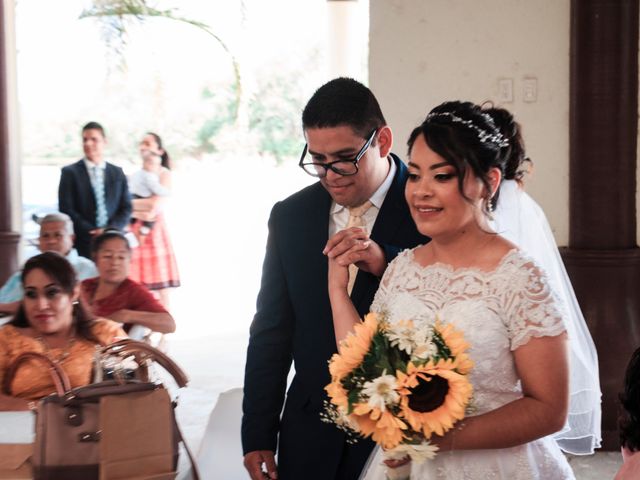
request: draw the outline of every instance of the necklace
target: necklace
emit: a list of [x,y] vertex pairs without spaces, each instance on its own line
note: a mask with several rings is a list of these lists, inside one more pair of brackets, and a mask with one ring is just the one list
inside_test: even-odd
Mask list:
[[73,332],[72,332],[68,339],[66,344],[61,353],[57,356],[53,355],[52,350],[49,345],[45,338],[41,334],[34,338],[43,346],[45,355],[56,364],[61,364],[69,357],[71,353],[71,349],[75,342],[75,336]]

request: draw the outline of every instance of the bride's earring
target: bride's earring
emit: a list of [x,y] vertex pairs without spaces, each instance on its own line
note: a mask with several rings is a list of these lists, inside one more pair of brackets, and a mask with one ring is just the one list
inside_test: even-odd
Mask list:
[[493,198],[492,196],[487,196],[486,201],[486,210],[488,213],[490,218],[492,218],[492,215],[494,211]]

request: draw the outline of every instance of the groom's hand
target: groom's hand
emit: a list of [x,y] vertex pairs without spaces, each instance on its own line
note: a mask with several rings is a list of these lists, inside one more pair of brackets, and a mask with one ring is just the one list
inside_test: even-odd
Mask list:
[[[269,479],[274,480],[278,478],[274,452],[269,450],[261,450],[249,452],[244,456],[244,465],[252,480],[260,480]],[[265,464],[266,474],[263,470],[262,465]]]
[[363,230],[357,227],[353,227],[338,232],[329,239],[323,251],[329,258],[335,258],[340,265],[346,266],[353,263],[359,268],[381,278],[387,265],[386,257],[383,250],[377,243],[370,239],[367,233]]

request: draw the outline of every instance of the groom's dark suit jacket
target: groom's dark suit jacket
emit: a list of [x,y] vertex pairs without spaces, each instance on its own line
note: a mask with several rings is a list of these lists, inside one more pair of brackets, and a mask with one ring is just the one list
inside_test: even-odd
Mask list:
[[[333,425],[321,422],[320,415],[326,395],[324,388],[330,381],[327,361],[337,351],[327,286],[328,262],[322,251],[328,239],[331,198],[319,182],[300,191],[273,207],[269,222],[269,233],[256,314],[251,327],[245,374],[242,431],[244,453],[257,450],[275,450],[278,441],[279,480],[304,480],[356,479],[373,445],[369,440],[361,440],[354,446],[346,443],[344,434]],[[384,248],[389,261],[401,250],[427,242],[427,238],[417,232],[404,198],[407,171],[405,165],[394,155],[397,171],[371,232],[371,238]],[[351,296],[360,315],[367,314],[380,280],[365,271],[359,271]],[[285,409],[282,413],[287,377],[293,359],[296,374],[287,393]]]
[[[88,170],[82,159],[77,162],[62,168],[58,192],[59,210],[70,216],[73,222],[76,237],[74,245],[80,255],[91,259],[91,236],[88,232],[96,228],[96,201]],[[108,218],[107,225],[122,230],[128,224],[132,209],[127,180],[122,169],[107,162],[104,173],[105,201]]]

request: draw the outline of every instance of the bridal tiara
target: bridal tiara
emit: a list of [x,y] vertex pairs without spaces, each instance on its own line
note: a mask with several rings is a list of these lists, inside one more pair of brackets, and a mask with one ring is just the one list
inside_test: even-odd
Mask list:
[[[495,143],[501,148],[509,146],[509,141],[500,133],[491,133],[474,124],[472,120],[466,120],[448,112],[436,112],[427,114],[426,121],[436,118],[445,118],[455,123],[460,123],[470,128],[475,131],[481,143],[484,143],[488,141]],[[492,124],[494,124],[494,122],[490,115],[483,113],[482,115]]]

